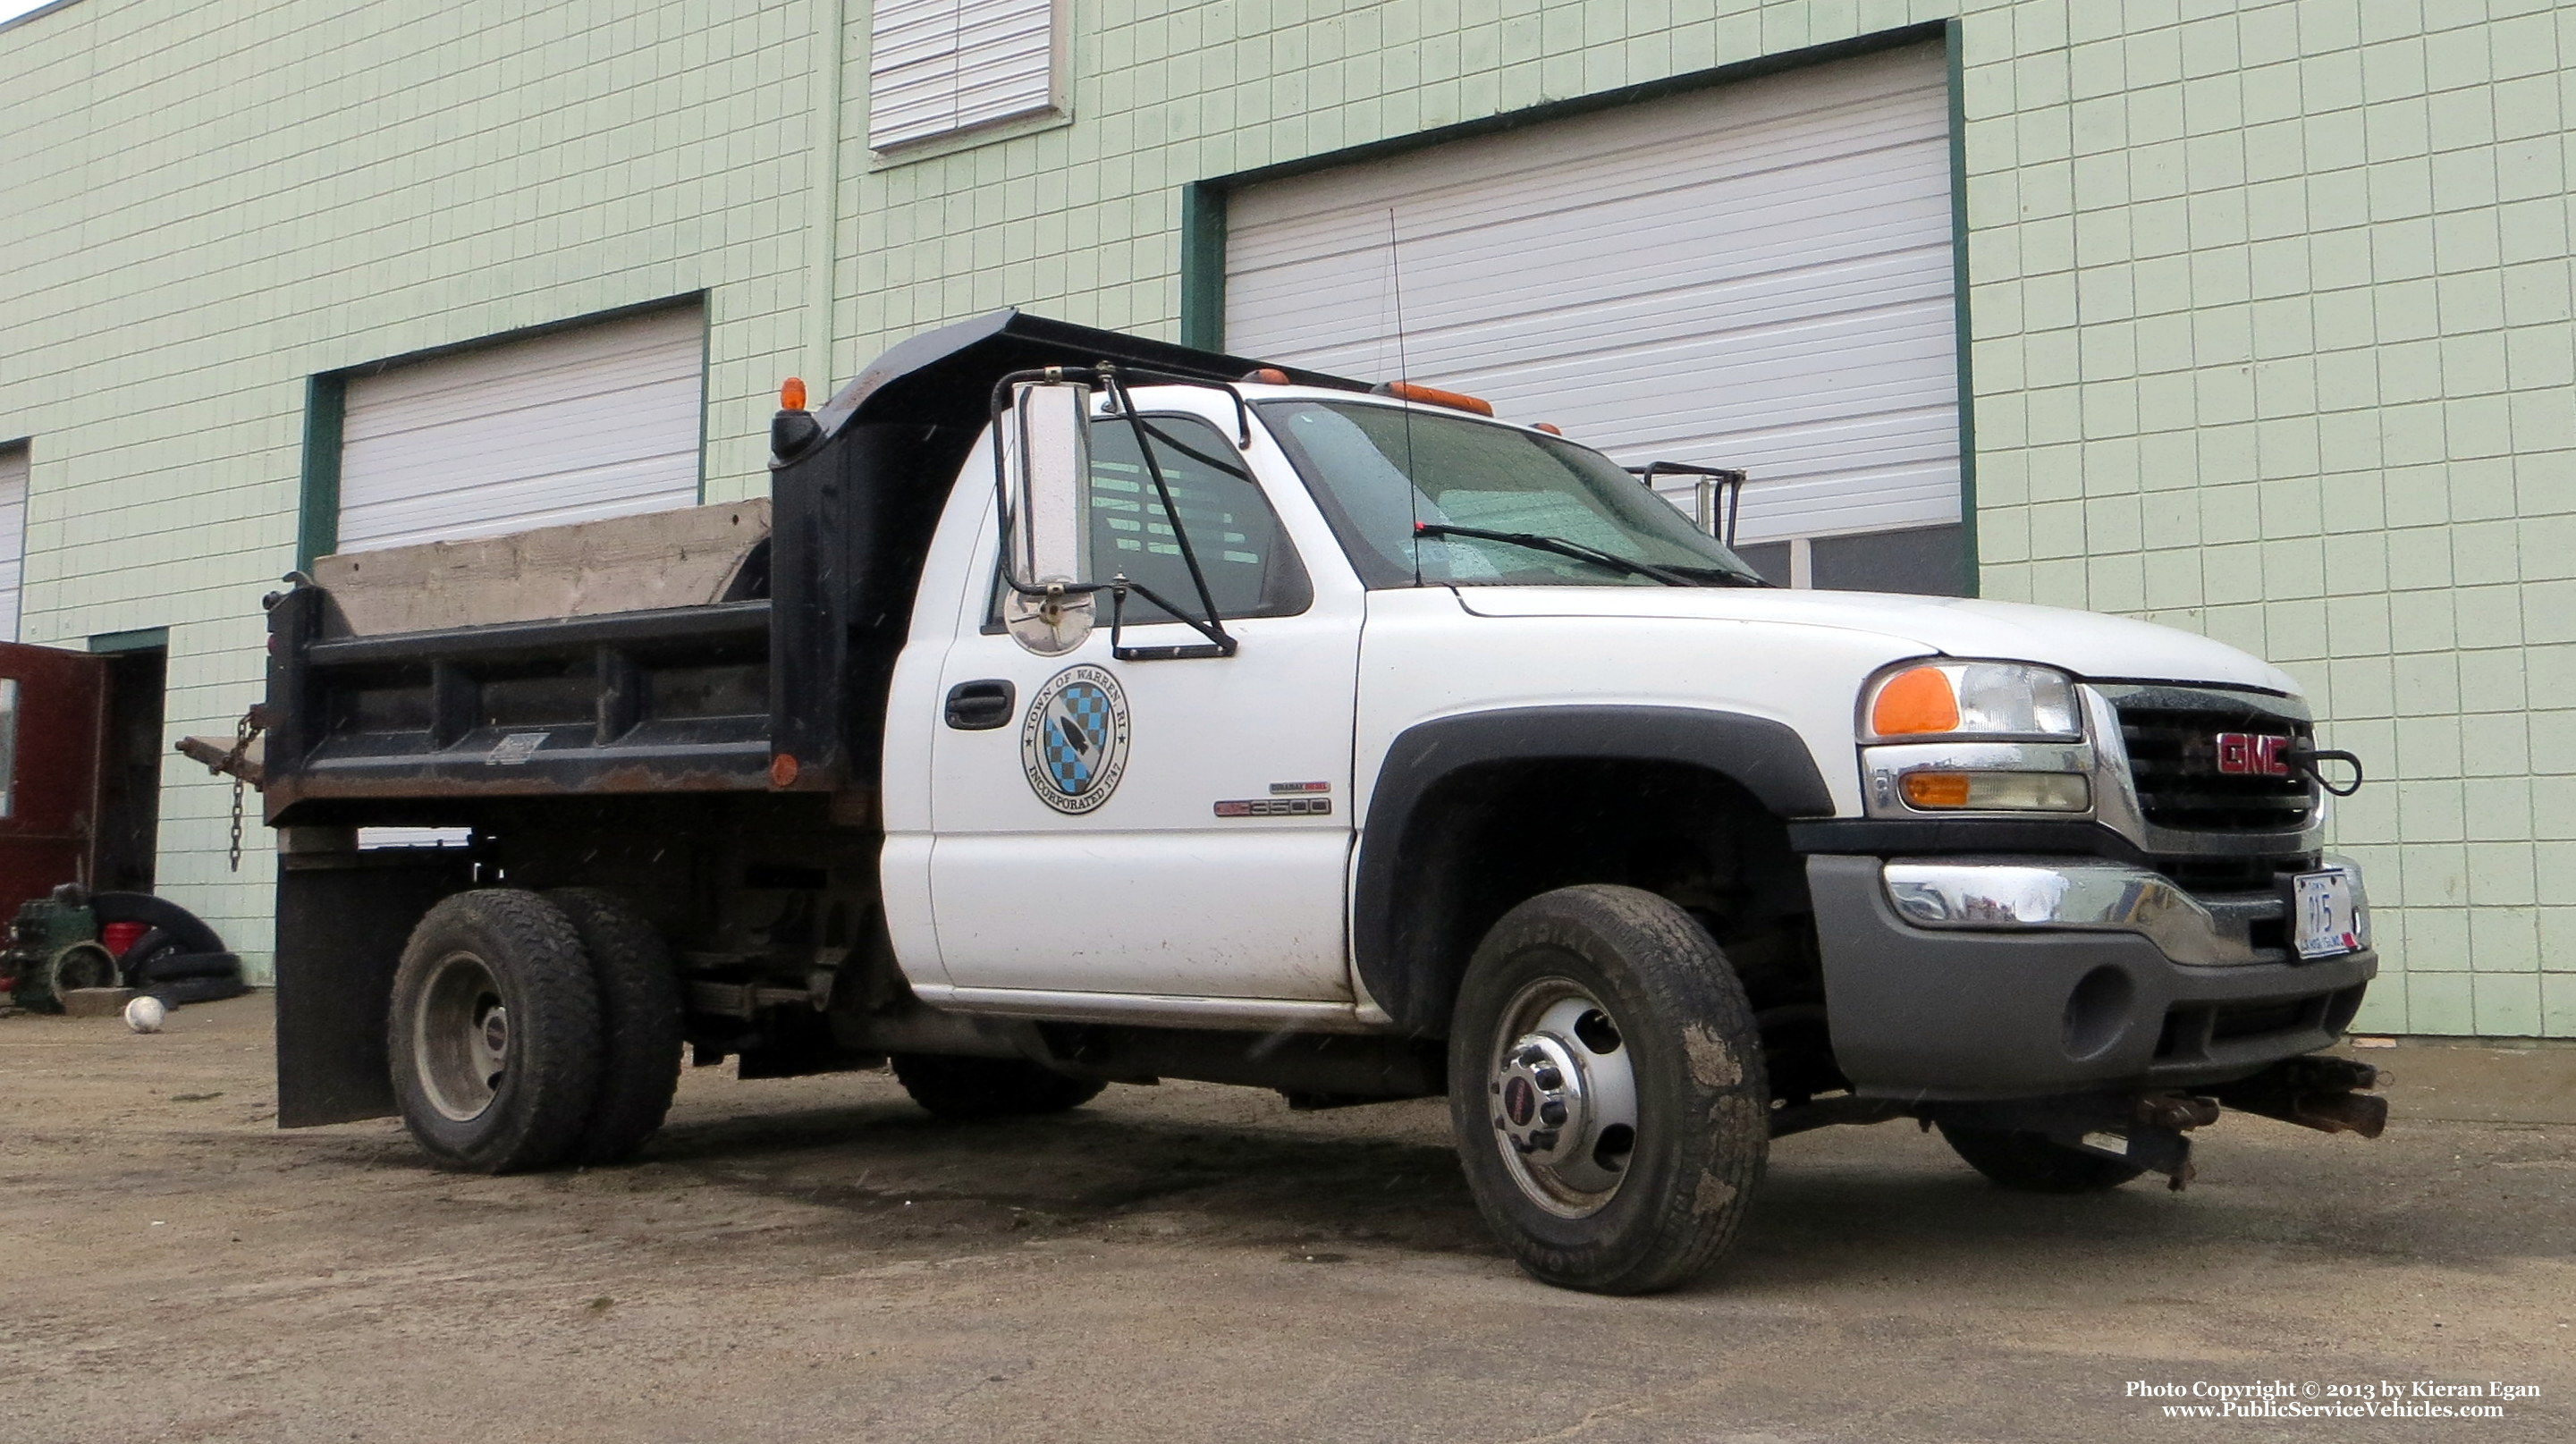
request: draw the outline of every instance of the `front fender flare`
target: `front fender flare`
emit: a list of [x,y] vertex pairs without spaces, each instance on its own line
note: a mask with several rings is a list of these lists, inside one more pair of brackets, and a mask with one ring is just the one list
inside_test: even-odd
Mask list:
[[1437,954],[1440,942],[1405,903],[1411,866],[1424,841],[1416,833],[1424,801],[1440,784],[1466,768],[1502,762],[1606,760],[1670,763],[1702,769],[1734,781],[1776,817],[1832,816],[1834,801],[1805,742],[1796,730],[1774,719],[1701,708],[1640,705],[1569,705],[1486,710],[1425,721],[1400,733],[1384,753],[1361,832],[1353,891],[1352,950],[1355,968],[1369,996],[1409,1032],[1443,1033],[1456,981]]

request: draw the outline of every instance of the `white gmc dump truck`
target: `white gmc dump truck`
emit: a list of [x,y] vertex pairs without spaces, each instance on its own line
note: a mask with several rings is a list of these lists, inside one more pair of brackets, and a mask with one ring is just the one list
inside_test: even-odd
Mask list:
[[[685,1054],[762,1077],[884,1066],[932,1113],[955,1118],[1068,1110],[1113,1084],[1188,1077],[1276,1089],[1301,1108],[1446,1094],[1471,1190],[1506,1248],[1540,1280],[1623,1294],[1677,1285],[1724,1252],[1761,1180],[1770,1139],[1822,1125],[1917,1119],[2001,1185],[2077,1193],[2190,1170],[2186,1132],[2232,1107],[2326,1130],[2379,1131],[2371,1069],[2328,1056],[2377,969],[2360,875],[2320,850],[2325,791],[2358,784],[2358,763],[2323,748],[2291,677],[2226,645],[2135,621],[1985,601],[1775,589],[1637,476],[1573,441],[1410,383],[1365,384],[1005,312],[906,342],[811,414],[792,392],[776,422],[770,499],[452,544],[326,557],[272,599],[263,794],[280,842],[277,1037],[284,1127],[396,1113],[439,1163],[489,1172],[625,1160],[659,1127]],[[464,847],[360,847],[361,828],[465,828]]]

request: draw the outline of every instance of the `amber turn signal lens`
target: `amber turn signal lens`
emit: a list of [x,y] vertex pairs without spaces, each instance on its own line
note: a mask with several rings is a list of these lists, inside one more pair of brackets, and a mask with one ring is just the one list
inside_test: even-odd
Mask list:
[[2085,811],[2090,805],[2089,783],[2082,774],[1924,770],[1903,774],[1899,786],[1906,804],[1920,810],[2027,811],[2070,813]]
[[801,771],[798,759],[791,753],[782,752],[774,755],[769,770],[771,787],[781,789],[792,787],[797,781]]
[[1969,776],[1959,773],[1915,772],[1904,775],[1900,784],[1906,803],[1917,808],[1960,808],[1968,805],[1971,788]]
[[807,395],[805,384],[800,378],[790,377],[783,382],[780,392],[780,405],[782,410],[801,411],[806,409]]
[[1871,729],[1878,736],[1894,736],[1947,733],[1957,730],[1961,720],[1950,678],[1937,667],[1922,666],[1897,675],[1882,686],[1871,708]]

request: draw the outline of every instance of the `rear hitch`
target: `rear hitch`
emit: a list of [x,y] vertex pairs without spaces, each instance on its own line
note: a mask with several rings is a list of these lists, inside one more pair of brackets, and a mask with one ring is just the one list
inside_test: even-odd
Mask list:
[[2387,1100],[2361,1092],[2383,1081],[2380,1071],[2371,1065],[2327,1055],[2307,1055],[2281,1061],[2259,1073],[2213,1090],[2223,1106],[2329,1133],[2352,1132],[2366,1138],[2381,1137],[2388,1115]]

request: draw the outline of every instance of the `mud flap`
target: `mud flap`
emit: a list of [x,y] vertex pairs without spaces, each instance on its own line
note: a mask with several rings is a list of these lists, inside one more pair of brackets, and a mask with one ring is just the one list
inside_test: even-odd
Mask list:
[[388,1116],[398,1111],[388,1072],[386,1025],[392,979],[411,928],[436,901],[471,885],[471,864],[458,852],[387,851],[283,855],[279,856],[275,998],[279,1127],[295,1128]]

